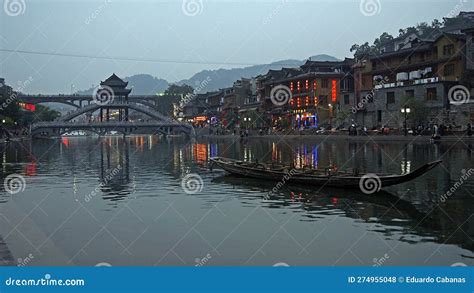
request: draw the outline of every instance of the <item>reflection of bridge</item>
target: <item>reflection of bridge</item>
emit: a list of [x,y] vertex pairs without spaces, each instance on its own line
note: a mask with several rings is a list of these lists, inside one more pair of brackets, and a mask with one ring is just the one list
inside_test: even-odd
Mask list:
[[[60,103],[72,106],[76,108],[74,111],[60,117],[57,121],[36,123],[31,126],[31,134],[34,136],[57,136],[72,131],[85,130],[94,132],[101,135],[111,131],[116,131],[125,135],[133,133],[159,133],[167,135],[172,134],[183,133],[189,136],[194,136],[195,133],[193,127],[189,124],[176,121],[158,111],[158,106],[161,96],[129,96],[131,89],[126,89],[127,83],[114,74],[102,83],[101,81],[101,86],[95,94],[89,96],[81,95],[17,95],[18,101],[31,104],[48,103]],[[151,119],[145,123],[141,123],[131,122],[129,118],[129,109],[144,114]],[[87,117],[81,122],[75,122],[73,119],[85,114]],[[100,111],[96,121],[91,121],[92,113]],[[116,115],[117,117],[113,117],[114,110]]]

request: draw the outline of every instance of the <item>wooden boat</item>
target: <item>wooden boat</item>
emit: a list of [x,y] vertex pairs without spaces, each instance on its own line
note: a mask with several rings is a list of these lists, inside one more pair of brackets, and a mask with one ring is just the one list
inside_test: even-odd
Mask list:
[[307,168],[295,169],[289,166],[274,164],[264,164],[256,162],[245,162],[226,158],[216,157],[211,159],[211,164],[215,165],[232,174],[241,176],[267,180],[306,184],[310,185],[334,187],[347,188],[353,188],[370,190],[372,193],[379,190],[383,187],[399,184],[410,181],[426,173],[441,163],[441,160],[430,162],[409,173],[400,175],[394,174],[367,174],[359,175],[356,171],[352,172],[341,171],[329,168],[323,170]]

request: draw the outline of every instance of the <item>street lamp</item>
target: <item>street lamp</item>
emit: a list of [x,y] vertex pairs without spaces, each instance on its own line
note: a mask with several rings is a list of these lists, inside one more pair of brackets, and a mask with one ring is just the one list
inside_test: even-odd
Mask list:
[[411,109],[405,106],[405,107],[401,109],[401,113],[405,114],[404,115],[404,135],[407,136],[408,132],[407,125],[407,121],[408,115],[411,111]]
[[332,126],[333,110],[333,105],[329,103],[328,105],[329,109],[329,122],[330,128],[332,131]]

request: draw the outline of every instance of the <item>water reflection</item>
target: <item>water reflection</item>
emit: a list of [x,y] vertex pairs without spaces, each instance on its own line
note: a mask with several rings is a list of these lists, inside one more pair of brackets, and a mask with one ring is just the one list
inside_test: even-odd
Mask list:
[[144,139],[142,136],[139,140],[131,141],[119,139],[114,140],[110,138],[100,143],[100,188],[104,199],[112,201],[119,201],[125,199],[130,192],[129,190],[130,176],[130,166],[129,162],[130,150],[129,144],[135,142],[136,150],[143,150],[144,143]]
[[[298,209],[290,209],[298,214],[300,209],[304,210],[303,221],[317,221],[328,215],[340,215],[374,224],[373,230],[378,232],[389,238],[397,234],[401,242],[414,243],[422,241],[422,237],[427,237],[439,243],[457,245],[474,252],[474,220],[471,216],[474,212],[473,204],[474,200],[454,200],[448,204],[441,204],[437,202],[425,202],[421,205],[405,200],[394,194],[384,191],[377,193],[376,196],[366,195],[359,191],[351,191],[332,188],[305,188],[288,183],[284,188],[276,193],[270,193],[271,197],[267,199],[263,197],[259,199],[263,205],[269,208],[286,208],[298,206]],[[243,186],[253,190],[257,189],[267,196],[274,186],[274,183],[247,178],[243,181],[241,177],[230,175],[223,175],[214,179],[215,184],[226,184],[234,187]],[[416,240],[409,236],[417,235]]]
[[[28,187],[20,200],[35,202],[40,196],[50,196],[52,200],[66,200],[65,205],[71,204],[66,198],[70,193],[80,200],[97,188],[99,196],[93,198],[88,208],[105,218],[106,213],[132,203],[138,203],[142,206],[135,212],[141,219],[156,218],[156,209],[166,207],[169,202],[181,202],[173,206],[178,211],[186,210],[191,214],[202,209],[212,209],[217,204],[237,202],[231,209],[239,211],[244,218],[249,209],[258,207],[295,216],[294,237],[304,237],[306,224],[312,226],[328,219],[337,223],[341,218],[356,221],[351,225],[359,227],[369,223],[367,230],[395,243],[435,243],[444,249],[449,244],[469,251],[463,253],[463,257],[472,257],[474,250],[474,200],[471,194],[474,186],[474,178],[470,178],[444,202],[439,199],[458,181],[463,169],[472,168],[472,146],[463,144],[445,145],[390,143],[381,144],[353,142],[344,143],[295,140],[227,140],[223,139],[190,141],[175,139],[163,139],[153,136],[140,136],[124,139],[115,137],[97,138],[68,138],[8,144],[0,146],[2,158],[1,177],[16,173],[26,176]],[[389,188],[375,196],[367,196],[358,192],[333,189],[305,188],[301,186],[286,185],[269,199],[264,199],[276,183],[225,176],[220,171],[210,172],[207,168],[209,160],[216,155],[248,161],[272,162],[293,165],[297,168],[310,167],[315,169],[336,166],[340,169],[357,169],[362,172],[407,173],[425,163],[441,158],[444,164],[415,181]],[[184,193],[181,187],[181,178],[190,173],[199,173],[204,180],[203,192],[191,196]],[[10,209],[13,204],[11,196],[2,190],[0,194],[0,208]],[[231,232],[235,227],[223,220],[219,229]],[[38,226],[54,225],[50,217],[43,223],[37,218]],[[176,223],[171,220],[166,228],[174,232]],[[123,224],[130,219],[121,215],[116,218]],[[159,227],[165,224],[152,221],[149,225]],[[149,247],[152,254],[161,247]],[[351,233],[352,227],[338,233]],[[81,229],[82,222],[78,220],[75,226]],[[417,253],[423,248],[412,247]],[[332,245],[344,246],[344,242]],[[289,252],[279,251],[283,256]]]
[[17,264],[17,263],[12,254],[9,248],[5,242],[2,236],[0,234],[0,266],[13,266]]

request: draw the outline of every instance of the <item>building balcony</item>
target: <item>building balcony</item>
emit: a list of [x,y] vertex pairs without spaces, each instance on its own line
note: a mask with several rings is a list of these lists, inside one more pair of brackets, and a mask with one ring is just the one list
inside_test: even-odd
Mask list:
[[375,90],[400,87],[418,85],[436,83],[443,81],[451,81],[449,80],[444,78],[436,77],[432,77],[430,78],[418,79],[414,80],[400,81],[395,82],[376,85],[374,87]]

